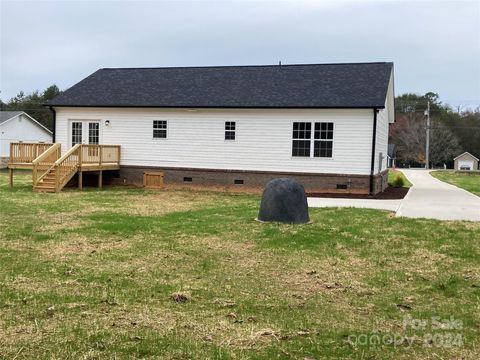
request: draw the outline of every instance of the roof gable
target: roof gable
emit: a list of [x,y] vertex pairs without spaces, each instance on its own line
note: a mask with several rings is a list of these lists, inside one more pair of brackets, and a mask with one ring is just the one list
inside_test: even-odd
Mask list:
[[49,106],[135,107],[167,107],[254,108],[383,108],[394,63],[378,63],[326,64],[298,65],[200,67],[158,68],[132,68],[100,69],[49,102]]
[[0,111],[0,125],[1,125],[21,115],[24,115],[27,119],[46,132],[47,132],[52,135],[52,131],[50,130],[24,111]]
[[453,159],[456,160],[466,155],[467,155],[476,160],[477,161],[479,161],[479,159],[470,153],[469,152],[465,152],[463,153]]

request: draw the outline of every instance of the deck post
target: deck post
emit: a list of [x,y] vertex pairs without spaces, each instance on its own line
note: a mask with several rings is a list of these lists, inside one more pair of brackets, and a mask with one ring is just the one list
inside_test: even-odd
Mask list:
[[13,168],[9,168],[9,186],[12,187],[13,187],[13,174],[14,170]]
[[101,189],[102,188],[103,174],[102,170],[99,171],[98,180],[98,187]]
[[78,187],[81,191],[83,188],[83,175],[82,171],[79,171],[78,174]]

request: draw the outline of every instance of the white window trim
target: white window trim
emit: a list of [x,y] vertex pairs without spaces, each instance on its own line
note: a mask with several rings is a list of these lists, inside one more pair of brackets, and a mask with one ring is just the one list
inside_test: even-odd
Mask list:
[[[157,141],[168,140],[169,136],[169,121],[165,119],[153,119],[151,124],[152,124],[151,130],[152,140]],[[162,129],[155,129],[154,126],[154,121],[165,121],[166,123],[166,137],[154,137],[153,134],[154,130],[164,130]]]
[[[224,142],[229,143],[234,143],[238,140],[237,139],[238,121],[229,121],[225,120],[223,123],[223,136]],[[235,135],[235,139],[225,139],[225,135],[226,131],[233,131]],[[235,130],[226,130],[225,127],[227,122],[231,122],[235,123]]]
[[[312,144],[311,140],[313,131],[311,127],[311,130],[310,139],[294,139],[293,136],[293,124],[296,123],[308,123],[312,124],[312,122],[310,121],[293,121],[293,122],[290,128],[290,140],[291,144],[290,153],[290,157],[293,159],[310,159],[312,156]],[[309,140],[310,142],[310,156],[293,156],[293,143],[295,140],[304,141]]]
[[[320,121],[317,120],[313,121],[293,121],[291,128],[290,126],[291,135],[290,140],[291,138],[290,158],[300,160],[311,159],[319,161],[330,161],[334,160],[335,154],[335,150],[336,126],[334,121]],[[314,157],[314,131],[315,123],[333,123],[333,128],[332,149],[332,157]],[[293,139],[293,133],[292,135],[293,127],[293,123],[311,123],[311,130],[310,139]],[[293,148],[293,140],[310,140],[310,157],[296,156],[292,156]],[[315,141],[321,141],[319,138]]]
[[[335,131],[336,127],[334,122],[332,121],[314,121],[313,123],[312,121],[312,125],[311,142],[312,140],[311,148],[311,152],[310,157],[316,159],[320,159],[329,160],[334,158],[335,137]],[[315,123],[332,123],[333,125],[332,138],[331,140],[327,140],[315,139],[314,136],[314,129]],[[331,141],[332,143],[332,156],[330,157],[314,157],[314,145],[315,141]]]

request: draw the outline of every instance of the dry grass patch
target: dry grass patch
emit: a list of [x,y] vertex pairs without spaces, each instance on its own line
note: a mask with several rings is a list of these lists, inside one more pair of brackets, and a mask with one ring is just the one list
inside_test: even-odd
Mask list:
[[92,239],[86,236],[81,235],[79,236],[68,236],[69,240],[62,242],[50,242],[46,244],[39,249],[44,258],[59,260],[66,260],[72,257],[81,257],[99,252],[107,252],[122,249],[126,249],[131,245],[126,241],[115,239]]
[[[85,219],[79,218],[82,215],[79,213],[72,214],[70,213],[60,213],[50,218],[46,217],[46,221],[37,228],[37,231],[47,234],[53,234],[65,230],[73,230],[87,226],[91,222]],[[88,214],[86,211],[84,214]]]
[[[115,209],[116,212],[125,212],[131,215],[148,216],[158,216],[173,212],[183,212],[211,205],[218,205],[219,195],[204,191],[199,193],[189,190],[177,191],[163,191],[149,192],[145,194],[136,196],[130,196],[128,199],[128,206]],[[230,198],[222,199],[222,205],[228,205],[234,201]]]

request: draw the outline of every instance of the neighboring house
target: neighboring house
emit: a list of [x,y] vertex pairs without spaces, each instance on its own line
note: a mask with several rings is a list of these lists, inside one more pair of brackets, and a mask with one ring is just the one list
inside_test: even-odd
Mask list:
[[10,155],[10,142],[52,142],[52,132],[42,125],[36,120],[26,113],[22,111],[0,111],[0,166],[5,167]]
[[55,141],[61,143],[63,152],[78,143],[121,145],[121,168],[119,176],[129,183],[142,184],[144,172],[155,170],[163,172],[166,183],[185,183],[230,186],[244,186],[263,187],[271,178],[284,177],[294,178],[304,185],[307,191],[327,192],[378,193],[387,186],[387,170],[388,128],[394,119],[393,62],[365,63],[255,66],[187,67],[171,68],[124,68],[100,69],[46,104],[55,112]]
[[457,170],[466,170],[471,171],[480,169],[479,168],[479,159],[468,152],[464,152],[464,153],[454,158],[454,169]]
[[395,144],[388,144],[387,159],[387,167],[390,168],[395,168],[396,166],[396,149]]

